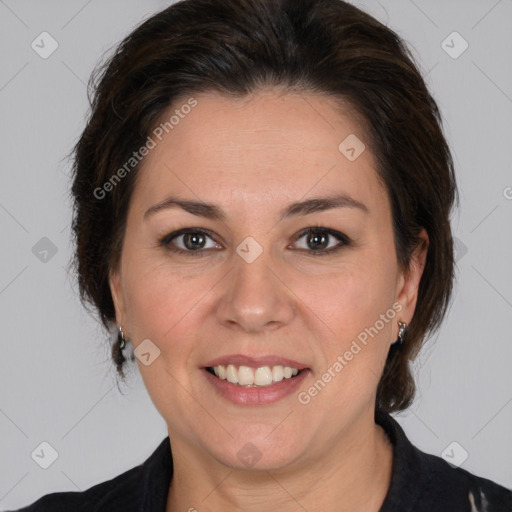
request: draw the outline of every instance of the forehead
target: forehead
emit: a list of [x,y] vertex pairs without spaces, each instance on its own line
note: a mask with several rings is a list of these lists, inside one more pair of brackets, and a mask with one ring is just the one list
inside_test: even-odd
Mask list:
[[[159,120],[162,134],[160,140],[153,135],[155,146],[144,159],[133,200],[144,203],[161,201],[168,194],[211,201],[215,198],[228,199],[236,206],[236,201],[280,209],[283,204],[302,198],[344,192],[367,203],[370,209],[386,208],[386,201],[375,168],[375,160],[369,149],[366,132],[352,115],[343,111],[333,98],[306,93],[286,94],[274,91],[264,91],[237,100],[215,93],[194,95],[195,107],[181,110],[189,98],[185,97],[175,103]],[[356,141],[358,153],[365,144],[366,148],[353,162],[338,148],[344,140]]]

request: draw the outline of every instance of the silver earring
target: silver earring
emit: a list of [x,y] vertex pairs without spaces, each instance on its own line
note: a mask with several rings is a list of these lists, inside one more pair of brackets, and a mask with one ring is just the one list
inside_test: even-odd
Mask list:
[[125,338],[123,331],[121,326],[119,326],[119,331],[117,341],[119,350],[118,351],[118,355],[117,362],[120,366],[125,360],[124,356],[122,352],[126,345]]
[[407,325],[407,323],[399,321],[398,320],[399,329],[398,336],[397,340],[393,343],[397,348],[401,348],[403,346],[405,339],[405,333]]

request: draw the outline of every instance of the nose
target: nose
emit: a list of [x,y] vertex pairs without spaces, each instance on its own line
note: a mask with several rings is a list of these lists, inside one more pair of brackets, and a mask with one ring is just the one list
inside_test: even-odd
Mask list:
[[219,321],[229,327],[236,327],[245,332],[258,332],[278,328],[291,322],[296,310],[294,302],[295,296],[279,272],[268,251],[264,250],[253,262],[248,262],[237,253],[233,254],[233,270],[229,272],[217,310]]

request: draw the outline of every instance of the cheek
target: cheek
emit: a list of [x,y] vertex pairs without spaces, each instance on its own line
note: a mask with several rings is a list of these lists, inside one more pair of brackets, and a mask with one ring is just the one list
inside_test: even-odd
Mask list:
[[173,324],[173,318],[179,315],[178,304],[182,309],[184,298],[180,295],[181,287],[176,285],[176,280],[171,279],[168,269],[163,265],[154,263],[150,257],[146,258],[141,255],[135,255],[131,258],[126,258],[125,272],[123,280],[124,284],[127,315],[130,322],[132,331],[137,339],[154,338],[160,338],[165,327]]
[[[389,347],[393,325],[398,319],[398,313],[393,308],[394,300],[393,275],[391,262],[384,270],[382,264],[372,264],[362,258],[357,264],[353,264],[350,269],[332,275],[330,279],[325,279],[320,290],[309,296],[310,301],[308,305],[322,321],[318,325],[325,324],[329,329],[322,329],[327,335],[321,339],[323,346],[323,367],[320,373],[331,371],[333,385],[329,385],[326,395],[332,395],[338,405],[351,403],[358,397],[364,401],[370,397],[376,387]],[[308,293],[304,287],[303,293]]]
[[200,321],[197,317],[201,314],[203,301],[207,300],[208,290],[214,286],[215,282],[207,271],[193,277],[185,276],[173,265],[166,261],[155,263],[154,258],[138,259],[126,267],[125,286],[128,318],[136,345],[146,338],[150,339],[161,349],[161,354],[170,366],[176,368],[190,352],[194,350],[194,335],[197,339],[197,332]]
[[158,268],[141,271],[144,267],[133,267],[126,273],[130,276],[126,280],[127,302],[128,306],[127,310],[128,316],[132,323],[132,328],[140,331],[141,327],[148,328],[151,326],[157,326],[158,322],[167,318],[170,310],[172,311],[172,303],[175,297],[175,293],[170,293],[169,284],[163,273],[158,270]]
[[364,328],[374,324],[381,313],[385,313],[392,305],[394,296],[390,268],[384,269],[376,265],[372,265],[361,258],[360,262],[346,266],[338,272],[325,276],[314,285],[310,282],[305,283],[302,293],[305,301],[318,316],[331,329],[326,331],[336,336],[340,335],[344,338],[357,335]]

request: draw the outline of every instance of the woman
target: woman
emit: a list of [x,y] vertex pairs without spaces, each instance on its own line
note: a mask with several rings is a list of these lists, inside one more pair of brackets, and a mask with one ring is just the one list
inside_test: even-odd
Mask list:
[[390,413],[407,409],[415,395],[410,365],[426,338],[439,327],[450,302],[454,274],[453,244],[449,218],[457,193],[451,155],[442,131],[439,111],[403,42],[392,31],[350,4],[337,0],[182,0],[147,20],[123,41],[95,83],[91,115],[75,150],[74,178],[76,263],[82,299],[95,305],[105,327],[119,333],[112,353],[122,378],[126,347],[130,344],[150,397],[168,425],[168,436],[143,464],[83,492],[49,494],[22,510],[253,511],[511,511],[512,494],[508,489],[414,448]]

